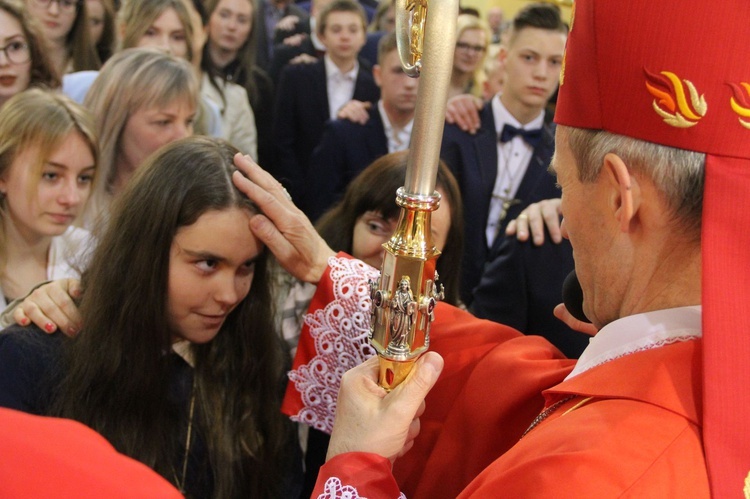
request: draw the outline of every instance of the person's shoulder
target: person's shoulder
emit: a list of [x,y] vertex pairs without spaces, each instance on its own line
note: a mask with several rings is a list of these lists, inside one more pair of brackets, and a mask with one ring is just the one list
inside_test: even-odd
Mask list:
[[82,104],[88,91],[97,77],[99,73],[98,71],[89,70],[65,74],[62,79],[62,92],[69,97],[78,103]]
[[11,349],[29,351],[39,349],[49,351],[56,349],[58,344],[62,343],[64,335],[58,331],[52,334],[48,334],[35,325],[25,326],[14,324],[0,331],[0,349],[5,350]]
[[[311,63],[289,63],[284,66],[281,72],[282,80],[291,81],[307,84],[310,81],[305,78],[309,78],[313,75],[320,73],[325,74],[325,67],[322,59],[319,60]],[[304,52],[300,52],[299,54],[294,54],[295,56]]]
[[70,226],[59,238],[67,244],[86,245],[92,242],[93,234],[88,230],[84,228],[74,226]]

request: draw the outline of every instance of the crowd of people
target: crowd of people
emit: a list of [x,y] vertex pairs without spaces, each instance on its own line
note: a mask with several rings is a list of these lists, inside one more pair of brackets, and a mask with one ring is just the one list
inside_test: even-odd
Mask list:
[[[750,290],[726,294],[747,258],[734,224],[714,229],[716,219],[735,220],[723,204],[750,191],[740,171],[750,154],[744,132],[750,128],[750,75],[741,71],[742,49],[716,61],[717,41],[705,41],[703,23],[722,25],[721,40],[747,38],[750,22],[740,0],[722,0],[688,19],[679,0],[577,0],[571,13],[551,2],[528,3],[508,20],[500,8],[460,8],[447,103],[436,186],[441,199],[430,224],[445,298],[436,308],[430,347],[405,383],[389,393],[379,388],[369,335],[370,288],[400,214],[394,195],[403,186],[420,82],[404,73],[397,50],[394,0],[14,0],[0,0],[0,231],[0,428],[0,448],[20,457],[0,466],[0,495],[11,497],[90,487],[144,495],[200,497],[526,497],[725,496],[750,470],[745,434],[735,438],[744,396],[723,396],[741,355],[750,355],[750,342],[724,332]],[[99,467],[45,476],[45,462],[59,463],[67,451],[71,460],[97,459]],[[39,447],[40,434],[60,431],[76,435],[75,442]],[[579,302],[560,305],[565,278],[580,285]],[[699,43],[694,51],[681,51],[670,21]],[[633,28],[626,41],[614,41],[625,18]],[[118,468],[132,479],[112,481]]]

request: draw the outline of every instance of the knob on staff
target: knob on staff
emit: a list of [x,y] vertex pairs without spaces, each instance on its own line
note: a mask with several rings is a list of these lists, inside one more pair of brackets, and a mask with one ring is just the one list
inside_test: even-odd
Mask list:
[[409,76],[421,78],[407,164],[405,186],[398,190],[396,202],[402,209],[395,234],[384,246],[386,251],[379,279],[371,284],[372,298],[372,312],[371,341],[380,358],[380,385],[390,390],[405,379],[417,358],[429,347],[429,331],[436,303],[444,294],[434,267],[440,253],[433,244],[431,234],[431,213],[439,207],[440,198],[435,186],[455,42],[458,0],[396,0],[396,29],[399,52],[404,70]]

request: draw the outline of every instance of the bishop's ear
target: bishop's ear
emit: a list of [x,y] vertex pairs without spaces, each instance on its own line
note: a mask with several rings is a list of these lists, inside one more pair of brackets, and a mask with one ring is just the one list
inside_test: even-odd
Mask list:
[[613,153],[608,153],[604,158],[604,163],[602,173],[604,180],[611,189],[610,206],[614,213],[620,224],[620,229],[623,233],[628,231],[637,211],[640,200],[640,187],[636,177],[631,174],[623,159]]

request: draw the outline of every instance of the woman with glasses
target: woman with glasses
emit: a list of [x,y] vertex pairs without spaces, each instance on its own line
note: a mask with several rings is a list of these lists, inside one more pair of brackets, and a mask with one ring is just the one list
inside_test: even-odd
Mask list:
[[40,36],[36,28],[36,24],[32,22],[22,3],[15,0],[0,0],[0,68],[0,107],[13,96],[31,87],[38,87],[57,88],[60,84],[59,79],[52,68],[43,48]]
[[90,39],[86,2],[82,0],[26,0],[26,6],[29,12],[41,27],[42,33],[47,45],[46,50],[59,77],[73,71],[94,70],[100,68],[100,63]]
[[470,94],[478,97],[482,97],[482,89],[485,78],[483,66],[490,38],[490,32],[486,22],[470,14],[463,14],[458,16],[457,25],[457,39],[449,92],[449,98],[462,94]]

